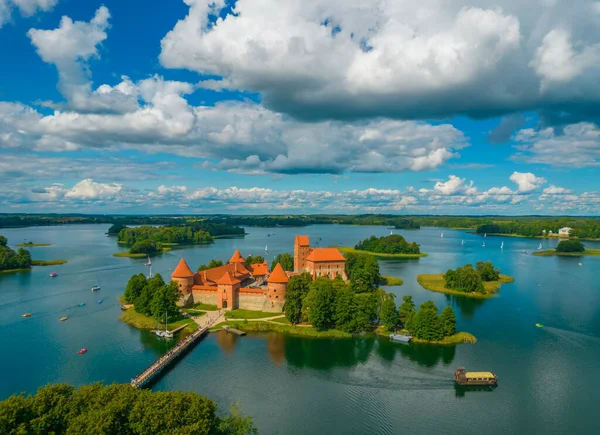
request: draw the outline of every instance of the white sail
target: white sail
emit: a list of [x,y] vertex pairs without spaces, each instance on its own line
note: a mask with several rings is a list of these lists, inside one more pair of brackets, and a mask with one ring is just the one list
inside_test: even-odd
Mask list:
[[501,246],[500,248],[503,249],[504,244],[502,241]]
[[440,236],[442,239],[444,237],[444,233],[442,232]]
[[461,246],[464,245],[464,240],[461,241]]
[[487,233],[484,233],[484,239],[487,235]]
[[540,250],[542,250],[542,244],[540,243],[537,249]]
[[485,247],[485,240],[482,244],[482,247]]

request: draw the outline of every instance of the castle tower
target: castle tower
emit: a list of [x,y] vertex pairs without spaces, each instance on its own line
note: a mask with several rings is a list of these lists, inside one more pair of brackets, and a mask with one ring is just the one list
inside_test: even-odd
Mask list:
[[297,235],[295,239],[294,248],[294,271],[300,273],[304,272],[306,269],[306,260],[310,253],[310,246],[309,239],[307,235],[303,236]]
[[267,280],[268,284],[268,288],[267,295],[268,299],[272,301],[284,302],[287,290],[288,277],[284,270],[282,266],[278,263],[275,267]]
[[236,249],[233,255],[229,261],[229,263],[239,263],[244,264],[245,262],[245,260],[238,249]]
[[190,294],[192,292],[192,288],[194,279],[194,274],[186,262],[183,257],[182,257],[179,263],[173,272],[171,276],[172,280],[177,282],[180,292],[184,295]]
[[236,309],[241,281],[232,276],[228,270],[217,283],[218,288],[217,291],[217,304],[218,308],[228,309],[229,310]]

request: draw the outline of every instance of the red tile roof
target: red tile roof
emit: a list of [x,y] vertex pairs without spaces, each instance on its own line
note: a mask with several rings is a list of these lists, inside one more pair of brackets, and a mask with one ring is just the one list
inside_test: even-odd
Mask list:
[[244,259],[238,249],[237,251],[237,248],[233,255],[229,261],[229,263],[245,263],[245,259]]
[[298,235],[296,235],[296,243],[300,246],[310,246],[309,239],[308,235],[302,235],[304,236]]
[[195,275],[194,274],[191,270],[186,262],[182,257],[179,263],[173,272],[171,276],[175,278],[185,278],[192,277]]
[[333,248],[314,248],[311,252],[307,258],[307,261],[318,262],[332,262],[345,261],[345,259],[342,255],[337,249]]
[[199,272],[195,275],[194,284],[199,285],[216,285],[218,281],[222,278],[225,273],[229,273],[238,280],[244,281],[250,277],[250,272],[242,263],[228,263],[228,264]]
[[231,276],[230,272],[226,272],[222,277],[217,283],[217,284],[224,285],[233,285],[241,282],[237,279],[236,278]]
[[268,266],[264,263],[261,264],[253,264],[251,265],[252,271],[252,275],[255,276],[264,276],[269,274]]
[[282,266],[278,263],[273,270],[267,281],[271,283],[287,283],[288,281],[288,277]]

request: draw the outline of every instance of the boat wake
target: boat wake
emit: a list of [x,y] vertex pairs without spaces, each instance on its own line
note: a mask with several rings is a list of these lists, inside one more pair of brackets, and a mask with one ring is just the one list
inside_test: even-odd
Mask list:
[[543,330],[551,334],[558,339],[572,344],[579,347],[587,347],[591,344],[600,346],[600,338],[595,336],[589,335],[582,333],[551,327],[544,327]]

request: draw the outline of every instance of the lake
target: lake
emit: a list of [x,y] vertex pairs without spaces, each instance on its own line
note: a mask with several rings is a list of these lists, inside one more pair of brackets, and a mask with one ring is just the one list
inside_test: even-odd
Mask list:
[[[536,250],[539,239],[487,237],[484,249],[481,236],[447,229],[425,228],[412,231],[394,231],[417,243],[430,256],[416,260],[380,260],[381,274],[402,277],[404,285],[387,289],[399,297],[412,294],[417,305],[431,298],[440,309],[449,304],[455,308],[458,329],[475,334],[479,342],[452,347],[394,344],[384,338],[365,336],[344,340],[306,339],[275,334],[233,336],[220,332],[207,336],[153,387],[158,390],[190,390],[210,397],[225,411],[230,403],[239,402],[244,413],[251,415],[261,434],[393,434],[400,433],[473,434],[542,433],[546,434],[599,433],[600,425],[597,414],[600,385],[596,372],[600,364],[600,257],[535,257],[522,252]],[[144,260],[112,257],[119,249],[115,239],[104,235],[110,225],[72,225],[0,230],[11,245],[25,241],[53,243],[50,247],[31,248],[34,259],[68,259],[68,265],[35,268],[30,273],[0,274],[0,325],[3,336],[0,363],[0,399],[19,392],[33,393],[42,384],[60,382],[81,384],[99,381],[126,383],[166,350],[167,343],[120,322],[119,298],[131,274],[145,271]],[[268,244],[268,261],[281,252],[292,252],[295,234],[309,234],[312,246],[352,245],[371,235],[387,235],[391,231],[383,227],[322,225],[303,228],[248,228],[246,238],[216,240],[216,244],[175,250],[153,259],[153,271],[167,277],[182,255],[193,269],[213,259],[228,260],[236,248],[245,254],[263,255]],[[419,273],[437,273],[480,260],[489,260],[517,281],[503,286],[496,297],[486,300],[461,298],[423,290],[415,280]],[[492,391],[466,391],[455,388],[451,375],[456,367],[496,372],[500,385]],[[557,240],[542,240],[543,249],[555,247]],[[90,292],[98,280],[103,288],[97,293]],[[76,355],[82,346],[90,349],[85,356]],[[25,311],[34,314],[29,320],[20,317]],[[600,248],[599,243],[585,242],[589,248]],[[59,277],[49,278],[49,272],[58,271]],[[64,315],[70,317],[65,323],[57,320]]]

